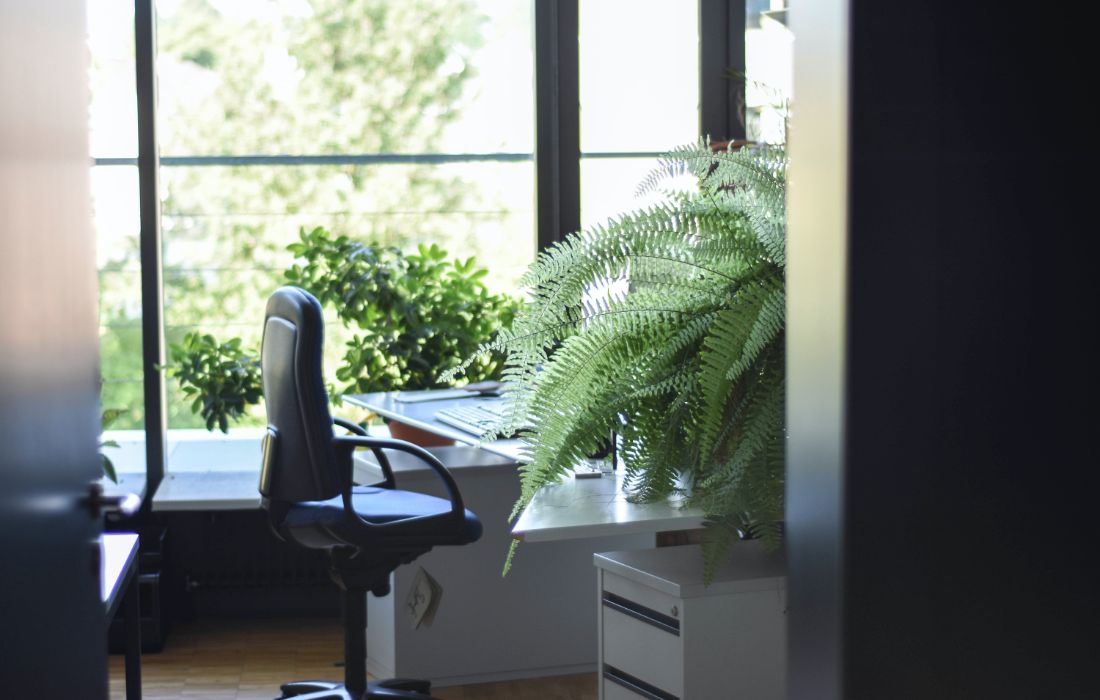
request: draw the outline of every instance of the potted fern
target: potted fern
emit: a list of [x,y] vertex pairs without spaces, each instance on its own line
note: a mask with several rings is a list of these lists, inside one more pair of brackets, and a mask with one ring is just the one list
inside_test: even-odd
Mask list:
[[[512,515],[517,516],[539,488],[560,478],[601,445],[611,431],[617,432],[631,496],[639,500],[662,499],[679,492],[706,513],[707,526],[703,544],[708,576],[738,535],[757,537],[774,546],[781,540],[784,490],[785,149],[763,145],[714,151],[704,143],[672,151],[639,188],[661,201],[569,237],[539,255],[521,281],[530,297],[511,325],[481,350],[507,352],[505,379],[513,407],[498,432],[523,431],[528,462],[522,469],[522,491]],[[688,188],[673,186],[690,175]]]

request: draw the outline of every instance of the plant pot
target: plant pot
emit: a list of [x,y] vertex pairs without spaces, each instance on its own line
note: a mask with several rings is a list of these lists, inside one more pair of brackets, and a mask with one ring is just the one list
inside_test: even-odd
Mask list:
[[396,421],[386,420],[391,436],[395,439],[403,440],[424,447],[447,446],[454,445],[455,441],[436,434]]

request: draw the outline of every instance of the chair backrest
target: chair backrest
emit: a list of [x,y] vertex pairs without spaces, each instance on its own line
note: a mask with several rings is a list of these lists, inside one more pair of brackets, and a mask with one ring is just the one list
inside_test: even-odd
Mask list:
[[287,286],[279,289],[269,299],[266,310],[261,356],[262,379],[268,422],[268,434],[265,438],[260,490],[265,499],[276,502],[294,502],[330,499],[340,494],[340,461],[349,455],[339,455],[333,445],[333,425],[322,375],[323,327],[322,309],[316,298],[300,288]]

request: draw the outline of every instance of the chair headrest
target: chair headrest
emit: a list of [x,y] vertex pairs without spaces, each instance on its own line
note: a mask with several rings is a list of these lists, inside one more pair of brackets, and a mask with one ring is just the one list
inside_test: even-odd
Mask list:
[[322,362],[324,329],[321,305],[311,294],[299,288],[287,286],[279,289],[268,299],[265,322],[261,362],[264,395],[269,428],[274,437],[273,452],[268,457],[261,493],[269,500],[294,502],[329,499],[339,494],[340,455],[332,446],[333,431],[327,393],[323,381]]

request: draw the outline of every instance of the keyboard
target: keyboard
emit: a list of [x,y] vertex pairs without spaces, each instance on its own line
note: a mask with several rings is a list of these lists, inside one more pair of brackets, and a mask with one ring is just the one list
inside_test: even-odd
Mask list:
[[435,419],[469,433],[480,436],[498,424],[506,407],[504,401],[479,401],[439,410],[434,413]]

